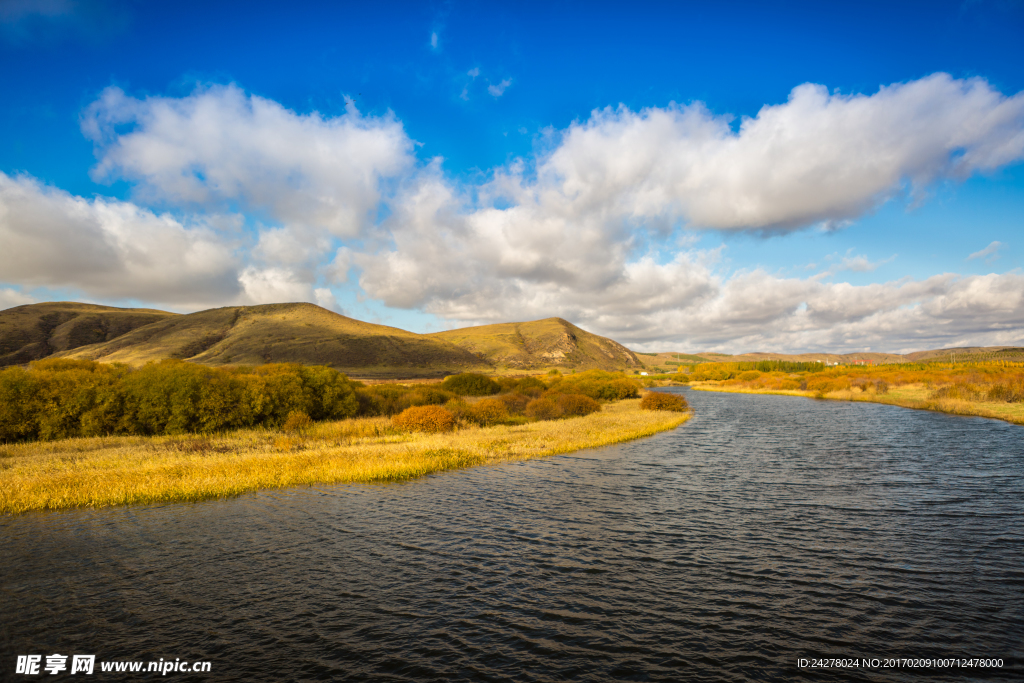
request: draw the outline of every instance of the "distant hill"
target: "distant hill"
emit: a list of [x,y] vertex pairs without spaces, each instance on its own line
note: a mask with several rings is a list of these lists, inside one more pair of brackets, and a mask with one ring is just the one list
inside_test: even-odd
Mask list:
[[577,369],[638,370],[644,366],[632,351],[612,340],[588,332],[560,318],[549,318],[543,320],[519,323],[504,323],[464,328],[435,333],[430,336],[447,341],[475,354],[481,360],[495,366],[522,370],[558,367]]
[[19,306],[0,311],[0,367],[23,364],[47,357],[53,354],[115,339],[137,328],[154,322],[176,317],[173,313],[150,309],[127,309],[73,302],[53,302]]
[[465,370],[487,371],[491,368],[474,355],[441,339],[349,318],[308,303],[291,303],[253,306],[226,307],[176,316],[141,327],[110,341],[82,347],[59,355],[66,357],[140,365],[152,360],[176,358],[207,365],[253,365],[287,362],[328,365],[348,373],[363,377],[394,376],[437,376]]

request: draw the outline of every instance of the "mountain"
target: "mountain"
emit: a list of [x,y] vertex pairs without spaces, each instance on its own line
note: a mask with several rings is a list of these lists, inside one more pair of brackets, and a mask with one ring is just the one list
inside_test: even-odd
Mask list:
[[447,341],[475,354],[480,360],[495,366],[521,370],[559,367],[576,369],[639,370],[644,366],[633,352],[614,341],[588,332],[560,318],[549,318],[532,322],[492,324],[434,333],[430,336]]
[[179,358],[206,365],[253,365],[288,362],[328,365],[359,377],[407,376],[439,376],[465,370],[490,371],[490,367],[472,354],[457,346],[435,337],[355,320],[306,302],[252,306],[227,307],[176,316],[137,328],[113,340],[79,348],[59,355],[66,357],[139,365],[164,358]]
[[56,353],[115,339],[137,328],[154,322],[176,317],[176,314],[150,309],[127,309],[73,302],[54,302],[19,306],[0,311],[0,367],[23,364],[44,358]]

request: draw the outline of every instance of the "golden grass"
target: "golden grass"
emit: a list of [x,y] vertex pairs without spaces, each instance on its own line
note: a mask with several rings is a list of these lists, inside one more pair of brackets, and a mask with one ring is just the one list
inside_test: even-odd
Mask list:
[[1014,403],[930,398],[934,391],[922,383],[913,383],[891,387],[887,393],[859,390],[855,388],[827,393],[820,396],[812,391],[751,388],[710,382],[694,382],[690,385],[693,390],[753,394],[763,394],[786,395],[838,400],[872,402],[900,406],[900,407],[968,416],[976,416],[1003,420],[1011,423],[1024,425],[1024,404]]
[[83,438],[0,447],[0,513],[8,514],[36,510],[189,501],[237,495],[258,490],[317,484],[397,481],[449,469],[542,457],[641,438],[676,427],[689,419],[689,414],[639,410],[639,398],[605,405],[601,412],[565,420],[483,428],[472,427],[448,434],[403,433],[395,429],[388,418],[367,418],[320,423],[301,434],[287,435],[272,430],[245,430],[208,437],[187,436]]

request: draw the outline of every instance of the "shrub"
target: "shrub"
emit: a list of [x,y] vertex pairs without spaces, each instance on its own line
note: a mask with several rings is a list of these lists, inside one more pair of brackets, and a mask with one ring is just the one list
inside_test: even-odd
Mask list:
[[484,399],[469,406],[466,417],[470,420],[482,426],[494,425],[503,422],[507,420],[509,416],[509,411],[505,403],[498,399]]
[[560,376],[563,374],[557,369],[552,369],[547,372],[547,375],[552,376]]
[[525,377],[517,381],[513,390],[519,393],[534,398],[538,397],[547,389],[547,385],[539,379],[534,377]]
[[499,392],[501,388],[497,382],[481,374],[473,373],[463,373],[447,377],[441,384],[442,389],[462,396],[483,396],[492,395]]
[[850,388],[850,381],[846,378],[814,377],[806,381],[806,389],[815,392],[816,396],[821,397],[828,393],[842,390]]
[[530,398],[520,393],[511,393],[501,395],[496,399],[504,403],[509,413],[516,415],[522,415],[527,405],[530,401]]
[[595,400],[611,401],[639,397],[639,385],[635,380],[627,378],[621,374],[615,374],[599,370],[590,370],[552,383],[550,388],[544,395],[559,394],[583,394]]
[[1011,402],[1024,402],[1024,382],[1019,381],[999,384],[992,387],[988,392],[986,397],[988,401]]
[[525,415],[531,419],[536,420],[552,420],[562,417],[563,411],[558,401],[554,398],[549,396],[532,400],[525,408]]
[[453,399],[456,395],[450,392],[434,386],[420,386],[412,390],[408,395],[408,399],[411,405],[442,405]]
[[935,399],[949,399],[969,401],[976,401],[982,399],[982,394],[980,388],[973,384],[968,383],[956,382],[956,383],[943,387],[933,392],[930,398]]
[[737,379],[743,382],[749,382],[754,381],[760,378],[761,373],[757,371],[748,371],[742,373],[738,375]]
[[680,412],[687,410],[688,404],[685,398],[677,394],[672,394],[661,392],[647,392],[642,399],[640,403],[640,409]]
[[304,411],[294,410],[289,413],[287,418],[282,426],[282,431],[289,433],[303,432],[313,425],[313,420]]
[[454,417],[451,412],[442,407],[433,405],[425,405],[423,406],[412,406],[392,418],[392,422],[396,427],[412,431],[418,431],[435,433],[453,431],[455,424]]
[[584,416],[601,410],[601,405],[595,400],[587,396],[579,394],[565,394],[559,396],[557,400],[564,416]]
[[369,416],[392,416],[402,412],[411,405],[410,396],[412,392],[406,387],[396,384],[377,384],[357,390],[359,402],[359,414]]

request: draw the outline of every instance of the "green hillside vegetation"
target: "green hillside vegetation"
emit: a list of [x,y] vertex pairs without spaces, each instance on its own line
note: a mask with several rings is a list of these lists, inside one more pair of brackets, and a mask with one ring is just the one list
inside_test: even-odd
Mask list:
[[126,309],[72,302],[55,302],[20,306],[0,311],[0,367],[23,364],[44,358],[56,353],[115,339],[134,329],[158,321],[176,317],[176,314],[150,309]]
[[465,328],[435,333],[430,336],[452,343],[476,355],[481,361],[499,368],[526,370],[559,367],[580,370],[595,369],[630,372],[642,368],[643,364],[632,351],[612,340],[588,332],[560,318],[549,318],[543,320],[519,323],[504,323]]
[[438,377],[465,369],[491,370],[490,366],[469,352],[434,336],[417,334],[396,328],[357,321],[306,302],[242,307],[226,307],[177,316],[135,329],[111,341],[79,348],[59,355],[65,357],[141,366],[148,362],[171,358],[210,366],[257,365],[268,363],[298,363],[306,365],[323,365],[362,377]]

